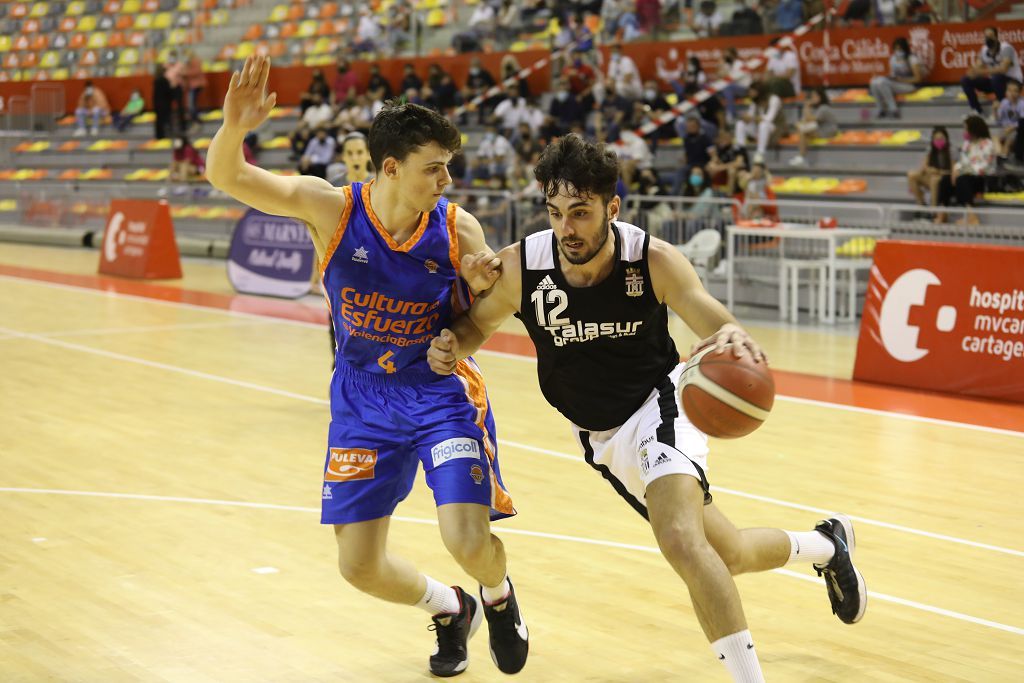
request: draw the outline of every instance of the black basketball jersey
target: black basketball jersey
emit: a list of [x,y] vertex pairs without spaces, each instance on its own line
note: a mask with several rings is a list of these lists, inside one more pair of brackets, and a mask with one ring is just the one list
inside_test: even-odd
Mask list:
[[576,426],[596,432],[620,426],[644,403],[653,388],[679,363],[679,356],[668,330],[667,307],[658,301],[652,288],[648,263],[649,235],[636,226],[614,221],[609,238],[615,241],[615,268],[607,278],[592,286],[579,288],[569,285],[559,268],[558,246],[552,229],[532,234],[521,241],[522,297],[519,315],[537,348],[539,384],[546,399]]

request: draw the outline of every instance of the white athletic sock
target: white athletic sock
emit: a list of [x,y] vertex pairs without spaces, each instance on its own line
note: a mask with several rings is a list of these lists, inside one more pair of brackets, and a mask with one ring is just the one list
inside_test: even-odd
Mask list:
[[494,587],[485,586],[481,584],[481,591],[484,602],[489,605],[499,602],[505,599],[510,592],[511,588],[506,571],[506,573],[501,582]]
[[712,643],[711,645],[719,660],[725,665],[733,680],[738,683],[764,683],[764,679],[749,630],[745,630],[722,638]]
[[428,576],[425,576],[427,586],[424,594],[416,605],[432,615],[458,613],[461,606],[458,596],[454,588],[445,585]]
[[795,532],[785,531],[791,542],[791,552],[787,564],[797,561],[807,561],[821,565],[826,564],[833,556],[835,552],[835,547],[834,543],[818,531],[802,532]]

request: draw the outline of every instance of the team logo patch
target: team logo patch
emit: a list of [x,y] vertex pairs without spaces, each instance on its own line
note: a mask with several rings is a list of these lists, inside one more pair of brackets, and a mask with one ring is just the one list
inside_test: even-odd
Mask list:
[[481,465],[474,464],[470,469],[469,473],[471,477],[478,486],[483,482],[484,474]]
[[353,261],[360,263],[368,263],[368,250],[364,247],[361,246],[355,249],[352,258]]
[[468,438],[452,438],[437,444],[431,450],[431,456],[434,468],[450,460],[458,458],[476,459],[480,460],[480,445],[476,440]]
[[625,279],[626,290],[626,294],[631,297],[638,297],[643,295],[643,291],[644,279],[640,268],[634,267],[627,267]]
[[643,448],[640,453],[640,464],[642,472],[645,476],[648,472],[650,467],[647,448]]
[[342,482],[375,478],[375,467],[377,460],[377,451],[358,448],[330,448],[330,453],[324,477],[324,482]]
[[437,262],[432,259],[428,259],[424,261],[424,265],[428,272],[432,274],[436,273],[438,270],[438,266]]

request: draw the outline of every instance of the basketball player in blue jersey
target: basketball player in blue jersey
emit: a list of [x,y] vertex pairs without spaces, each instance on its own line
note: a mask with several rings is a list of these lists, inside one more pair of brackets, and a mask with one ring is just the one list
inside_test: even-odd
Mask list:
[[[268,118],[277,94],[266,95],[270,59],[254,57],[232,76],[224,103],[224,122],[209,147],[207,176],[213,186],[268,214],[291,216],[306,223],[321,260],[322,279],[338,341],[335,370],[331,383],[331,417],[322,491],[322,523],[334,525],[341,574],[354,587],[384,600],[418,606],[431,614],[438,647],[429,660],[430,671],[437,676],[456,676],[468,666],[467,641],[487,616],[492,658],[503,673],[517,673],[526,663],[529,636],[507,575],[503,543],[489,531],[490,520],[516,514],[498,469],[494,423],[480,371],[470,357],[463,360],[444,378],[430,371],[425,355],[431,341],[467,303],[466,282],[473,295],[488,289],[499,276],[500,261],[488,250],[478,221],[441,195],[451,179],[446,166],[460,145],[460,134],[446,118],[415,104],[388,105],[373,121],[368,138],[369,153],[378,177],[370,183],[355,183],[340,189],[312,176],[280,177],[245,162],[240,149],[244,135]],[[480,583],[480,600],[458,586],[450,587],[422,574],[386,546],[390,516],[411,489],[420,462],[434,496],[443,543],[462,568]]]
[[764,680],[732,574],[768,570],[799,560],[808,561],[824,576],[833,611],[846,624],[861,620],[867,603],[863,579],[852,563],[854,539],[851,521],[843,515],[819,522],[812,532],[794,532],[763,528],[739,530],[712,504],[707,477],[707,437],[690,424],[680,406],[679,385],[683,366],[668,330],[667,307],[677,313],[703,340],[694,350],[713,344],[722,352],[752,355],[757,362],[766,362],[762,350],[721,304],[706,292],[691,265],[675,247],[617,219],[620,201],[614,193],[619,172],[615,153],[572,134],[545,149],[534,172],[546,195],[550,227],[500,251],[503,275],[454,325],[433,341],[428,357],[436,373],[450,373],[512,314],[522,319],[536,347],[540,385],[545,398],[572,422],[574,436],[586,459],[633,508],[649,520],[663,555],[688,586],[697,617],[715,652],[737,682]]

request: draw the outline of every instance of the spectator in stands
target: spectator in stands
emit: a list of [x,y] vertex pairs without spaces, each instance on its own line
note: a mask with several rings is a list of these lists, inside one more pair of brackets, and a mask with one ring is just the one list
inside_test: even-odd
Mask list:
[[799,26],[803,21],[803,4],[802,0],[780,0],[775,9],[775,26],[777,31],[785,33],[789,33]]
[[712,201],[714,197],[714,192],[708,181],[705,169],[699,166],[695,166],[691,169],[681,196],[692,199],[683,205],[684,210],[685,226],[684,239],[687,240],[700,230],[709,227],[709,223],[718,211],[716,204]]
[[616,42],[611,45],[607,71],[607,81],[614,83],[619,94],[628,99],[637,100],[642,96],[643,92],[642,82],[639,71],[635,62],[630,56],[623,54],[621,43]]
[[684,91],[695,92],[703,88],[707,82],[707,76],[704,71],[699,58],[695,55],[691,55],[688,59],[683,81]]
[[[621,28],[620,22],[625,14],[632,14],[635,4],[629,0],[606,0],[602,3],[600,13],[603,36],[606,41],[611,41],[616,37]],[[622,37],[628,42],[631,38]],[[635,22],[635,13],[632,20]]]
[[997,116],[997,124],[999,131],[1000,156],[1007,158],[1012,157],[1012,165],[1019,167],[1024,161],[1024,99],[1020,98],[1021,85],[1012,81],[1007,84],[1006,96],[999,105]]
[[770,192],[771,178],[762,156],[755,156],[751,170],[748,174],[741,174],[739,180],[743,193],[743,200],[739,212],[741,218],[755,220],[764,218],[768,212],[769,204],[772,198]]
[[847,24],[851,22],[858,21],[867,23],[871,12],[873,3],[872,0],[851,0],[847,6],[845,11],[842,16],[843,21]]
[[739,175],[750,171],[749,157],[746,149],[734,143],[732,131],[728,127],[724,127],[719,130],[715,145],[709,149],[710,160],[706,167],[712,187],[726,196],[732,196],[737,192]]
[[318,128],[314,138],[309,141],[301,158],[298,170],[303,174],[326,178],[326,168],[332,161],[335,155],[336,143],[334,138],[329,136],[326,128]]
[[838,119],[831,107],[828,95],[824,88],[818,87],[812,91],[810,96],[804,104],[801,120],[796,124],[799,140],[799,154],[789,161],[790,166],[804,166],[808,163],[805,158],[809,141],[815,138],[831,138],[837,135],[839,131]]
[[192,144],[187,136],[180,133],[173,142],[172,160],[170,166],[170,180],[175,181],[180,181],[184,182],[198,179],[205,171],[205,163],[202,157]]
[[764,33],[764,23],[760,14],[753,8],[748,6],[745,0],[738,0],[735,7],[728,30],[731,35],[759,35]]
[[731,82],[719,92],[725,103],[727,120],[730,124],[736,122],[736,99],[746,96],[751,78],[743,61],[739,59],[737,48],[728,46],[723,54],[723,59],[720,65],[718,76],[722,78],[728,78]]
[[742,146],[746,145],[749,134],[756,130],[757,142],[757,152],[763,156],[769,145],[788,132],[788,125],[780,96],[772,93],[761,82],[752,82],[748,92],[751,103],[746,114],[737,121],[735,134],[737,143]]
[[94,136],[98,134],[99,127],[103,119],[110,114],[110,105],[104,92],[90,80],[86,80],[75,109],[76,127],[73,134],[77,137],[85,136],[87,120],[91,116],[92,122],[88,132]]
[[698,7],[698,13],[691,20],[689,25],[692,31],[696,34],[698,38],[706,38],[718,36],[722,22],[721,14],[718,11],[714,0],[702,0]]
[[333,84],[331,102],[341,105],[358,94],[358,79],[355,71],[351,69],[349,60],[343,57],[338,61],[337,68],[337,72]]
[[315,130],[328,124],[334,117],[334,111],[330,104],[318,95],[314,95],[309,106],[302,115],[302,120],[306,122],[311,130]]
[[510,53],[503,56],[500,67],[500,82],[505,83],[512,78],[516,78],[516,82],[519,93],[522,97],[529,98],[531,93],[526,77],[518,77],[519,72],[522,71],[522,67],[513,54]]
[[769,50],[769,57],[764,76],[764,82],[769,91],[783,98],[795,97],[801,93],[801,81],[800,66],[795,45],[791,38],[787,36],[782,38],[776,38],[770,41],[775,50]]
[[370,75],[367,90],[367,94],[374,100],[383,102],[392,98],[393,94],[393,88],[390,82],[381,75],[379,65],[375,62],[370,64]]
[[424,100],[428,106],[440,112],[445,113],[455,108],[458,96],[458,91],[451,76],[435,63],[428,66],[428,79],[423,91]]
[[467,185],[472,186],[474,178],[488,181],[489,186],[496,189],[503,187],[505,183],[509,165],[513,162],[514,152],[508,140],[497,131],[497,126],[493,123],[489,123],[473,158],[468,165],[465,180]]
[[682,82],[682,77],[684,69],[684,62],[680,59],[679,54],[677,49],[673,47],[668,50],[667,60],[659,56],[655,59],[657,77],[678,94],[684,92],[684,86]]
[[331,91],[327,83],[323,71],[316,68],[313,72],[310,83],[305,92],[300,95],[300,113],[305,114],[306,110],[315,103],[329,102],[331,97]]
[[[492,74],[484,68],[479,57],[475,56],[471,59],[468,75],[465,85],[462,91],[463,102],[467,105],[477,97],[482,97],[496,82]],[[477,107],[478,119],[481,124],[491,115],[497,103],[497,97],[486,97]]]
[[200,120],[198,102],[199,94],[207,87],[207,79],[203,69],[203,63],[194,50],[189,49],[186,53],[182,75],[184,88],[187,94],[187,103],[189,119],[192,123],[197,125]]
[[388,17],[385,31],[388,53],[393,55],[397,53],[400,47],[409,43],[413,38],[416,28],[416,16],[415,9],[409,0],[402,0],[391,5],[388,10]]
[[904,5],[903,16],[903,22],[912,24],[935,23],[938,21],[937,14],[927,0],[910,0]]
[[176,110],[173,120],[179,131],[184,131],[186,127],[187,115],[184,95],[186,86],[184,64],[178,59],[176,54],[171,54],[168,58],[165,72],[171,88],[170,92],[172,105]]
[[640,31],[654,37],[658,36],[661,17],[661,5],[660,0],[636,0],[635,6],[635,10]]
[[1008,42],[1000,40],[997,27],[989,27],[984,30],[985,43],[979,51],[977,60],[969,69],[961,81],[962,88],[967,97],[970,108],[979,114],[982,114],[982,108],[977,96],[977,91],[995,94],[996,102],[1000,102],[1004,97],[1007,83],[1011,80],[1021,83],[1024,79],[1016,49]]
[[[919,205],[947,206],[953,190],[951,177],[952,167],[949,134],[944,126],[935,126],[932,131],[929,148],[925,155],[922,165],[918,169],[907,172],[908,182],[911,193]],[[945,213],[939,213],[934,216],[935,222],[945,222]],[[929,202],[925,201],[923,191],[928,191]]]
[[306,120],[300,120],[296,128],[290,135],[290,144],[291,152],[289,158],[290,161],[298,161],[302,157],[309,142],[313,135],[313,132]]
[[893,43],[893,53],[889,61],[889,76],[874,76],[870,82],[870,91],[876,102],[877,108],[877,117],[899,119],[901,115],[894,94],[908,94],[916,90],[923,80],[923,68],[920,61],[910,50],[908,40],[902,36],[895,39]]
[[145,107],[145,102],[141,93],[138,89],[134,89],[131,93],[128,100],[120,112],[112,112],[112,122],[115,129],[119,132],[123,132],[132,122],[134,117],[142,113]]
[[494,108],[493,119],[497,124],[499,131],[506,136],[512,136],[517,129],[520,123],[527,123],[526,118],[528,114],[526,98],[521,96],[517,85],[514,83],[505,87],[505,98]]
[[[997,151],[985,121],[980,115],[970,115],[965,120],[964,145],[961,150],[959,159],[953,167],[952,180],[958,204],[969,208],[974,206],[978,196],[985,191],[987,178],[991,177],[995,171]],[[962,222],[971,225],[978,224],[977,216],[968,210]]]
[[337,108],[337,112],[329,128],[337,134],[345,134],[355,131],[368,133],[373,117],[373,110],[370,100],[364,95],[358,95]]
[[[549,106],[549,112],[554,128],[553,135],[564,135],[575,125],[582,125],[587,113],[579,99],[572,92],[568,80],[563,78],[556,82],[554,95]],[[546,137],[553,137],[549,133]]]
[[356,30],[356,39],[352,47],[353,51],[356,55],[377,52],[379,48],[379,42],[383,33],[383,28],[370,7],[364,6],[359,9],[359,18]]
[[713,145],[712,138],[710,138],[702,131],[700,118],[696,113],[692,112],[684,118],[684,129],[682,137],[685,158],[684,163],[674,179],[672,190],[672,195],[678,195],[689,177],[692,168],[697,167],[705,168],[711,159],[710,149]]
[[513,0],[502,0],[500,8],[498,11],[496,21],[496,36],[502,49],[507,49],[518,37],[521,30],[519,4]]
[[406,63],[403,67],[403,78],[398,89],[402,93],[406,93],[411,90],[420,91],[423,86],[423,80],[416,74],[414,65],[410,63]]
[[154,135],[155,139],[164,139],[168,136],[171,126],[172,89],[166,75],[166,68],[162,65],[156,65],[152,90],[152,96],[155,118],[155,126]]

